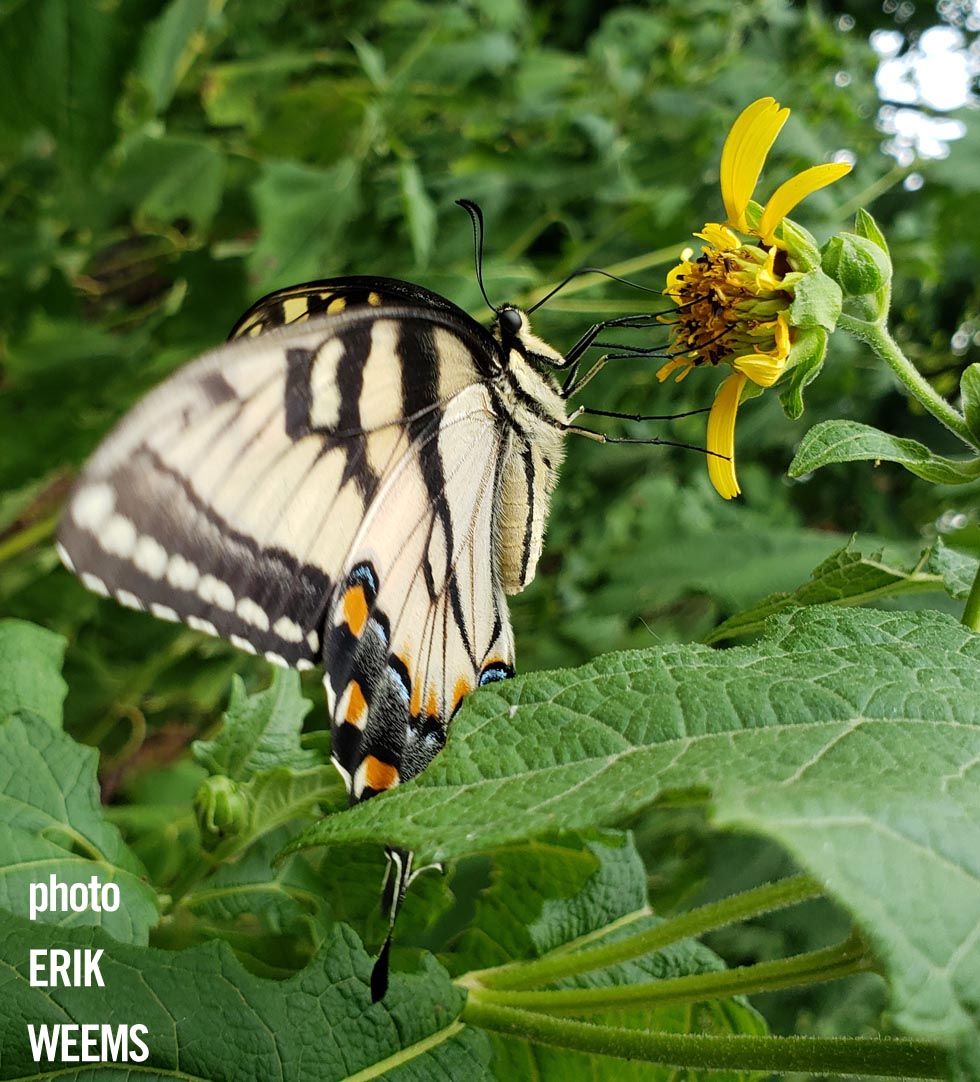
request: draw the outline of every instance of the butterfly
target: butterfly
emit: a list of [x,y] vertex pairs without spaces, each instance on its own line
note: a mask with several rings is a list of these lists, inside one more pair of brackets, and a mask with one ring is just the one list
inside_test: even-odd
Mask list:
[[[136,405],[94,452],[70,494],[57,536],[61,559],[88,588],[128,606],[223,638],[276,664],[303,669],[322,667],[332,734],[332,758],[355,804],[420,774],[444,746],[448,726],[471,690],[514,676],[514,644],[505,597],[523,590],[535,575],[567,433],[578,430],[566,402],[601,366],[579,377],[579,362],[607,325],[638,325],[622,318],[597,324],[564,356],[532,333],[527,314],[511,304],[497,307],[489,330],[453,303],[420,286],[389,278],[356,276],[318,281],[280,290],[260,299],[234,326],[228,342],[178,371]],[[410,853],[394,849],[386,905],[393,918],[412,873]]]

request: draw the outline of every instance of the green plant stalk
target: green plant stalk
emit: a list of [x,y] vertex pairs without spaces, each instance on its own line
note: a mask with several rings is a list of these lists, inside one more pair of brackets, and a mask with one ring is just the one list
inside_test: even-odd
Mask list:
[[866,344],[889,366],[902,384],[929,412],[955,435],[974,450],[979,450],[977,439],[971,434],[963,416],[931,387],[900,348],[883,322],[871,323],[843,313],[838,319],[837,328],[846,331]]
[[537,991],[498,990],[483,988],[471,989],[471,1001],[551,1013],[572,1014],[631,1008],[651,1008],[668,1003],[695,1002],[827,982],[873,969],[873,960],[859,935],[854,934],[833,947],[802,954],[789,958],[731,969],[625,986]]
[[587,949],[548,954],[536,960],[513,963],[467,974],[458,982],[470,988],[525,989],[636,959],[673,943],[749,918],[786,907],[819,895],[820,887],[808,876],[798,875],[711,903],[666,921],[655,927],[618,941]]
[[19,555],[41,541],[45,541],[54,533],[58,520],[58,514],[53,514],[16,532],[0,543],[0,563],[5,562]]
[[[900,381],[919,402],[950,431],[973,449],[980,450],[980,443],[970,431],[963,416],[933,389],[905,355],[890,333],[883,321],[872,323],[842,313],[836,325],[871,347],[877,355],[887,363]],[[980,631],[980,567],[978,569],[960,621],[974,631]]]
[[942,1048],[922,1042],[898,1039],[827,1039],[795,1037],[718,1036],[652,1033],[551,1017],[547,1015],[470,1000],[462,1013],[464,1023],[538,1043],[594,1054],[703,1070],[716,1069],[751,1071],[865,1075],[943,1079],[946,1075],[946,1056]]

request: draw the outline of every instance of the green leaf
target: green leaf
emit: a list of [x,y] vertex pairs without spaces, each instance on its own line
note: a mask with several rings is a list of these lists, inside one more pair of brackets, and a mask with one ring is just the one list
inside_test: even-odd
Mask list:
[[185,217],[200,231],[210,224],[220,204],[225,174],[225,157],[214,144],[202,139],[164,135],[159,137],[140,137],[128,144],[115,181],[115,197],[152,223],[170,224]]
[[936,484],[963,484],[980,477],[980,458],[949,459],[934,454],[924,445],[914,440],[894,437],[868,425],[852,421],[834,420],[820,423],[806,433],[788,470],[790,476],[797,477],[832,463],[866,460],[897,462],[917,476]]
[[103,5],[61,0],[33,0],[29,3],[6,5],[0,16],[0,99],[8,105],[0,111],[0,150],[17,153],[41,129],[54,139],[54,146],[35,145],[35,153],[45,156],[56,150],[60,163],[76,174],[85,174],[99,159],[114,137],[113,111],[125,63],[129,62],[131,28]]
[[157,19],[148,26],[143,38],[136,64],[136,72],[147,93],[154,113],[162,112],[170,103],[179,84],[195,59],[201,52],[207,39],[205,33],[216,13],[224,5],[222,0],[172,0]]
[[[32,1058],[26,1024],[144,1024],[150,1056],[140,1069],[155,1079],[224,1082],[275,1079],[285,1082],[336,1082],[356,1076],[397,1078],[406,1082],[431,1082],[432,1078],[487,1079],[488,1044],[484,1034],[456,1023],[465,998],[431,956],[424,959],[418,974],[393,974],[385,1001],[372,1005],[369,982],[372,962],[351,930],[338,925],[311,965],[286,981],[272,981],[248,974],[223,942],[176,952],[142,949],[116,943],[95,930],[49,929],[9,917],[0,930],[0,956],[5,974],[3,1015],[0,1026],[4,1079],[35,1077],[38,1069]],[[29,981],[29,948],[103,948],[100,966],[105,988],[31,988]]]
[[[822,606],[775,619],[764,642],[721,652],[702,647],[674,647],[609,655],[579,669],[514,680],[470,696],[454,724],[447,749],[422,776],[388,794],[318,823],[289,847],[375,839],[443,858],[555,830],[579,830],[621,820],[670,792],[703,793],[718,826],[764,834],[778,841],[856,917],[888,972],[897,1022],[912,1033],[943,1039],[961,1038],[973,1027],[973,991],[980,980],[980,943],[975,934],[980,902],[980,771],[980,637],[938,613],[889,613]],[[893,869],[902,869],[900,890],[892,884]],[[941,898],[942,920],[931,919]]]
[[338,803],[343,784],[333,766],[323,764],[315,752],[301,748],[300,739],[303,719],[312,705],[302,696],[299,673],[274,667],[271,687],[249,697],[239,676],[233,678],[231,697],[221,730],[215,740],[194,742],[193,756],[213,775],[199,788],[194,804],[205,845],[216,850],[215,859],[224,859],[245,849],[260,837],[294,819],[315,814],[321,802]]
[[434,205],[427,191],[417,164],[409,158],[400,162],[399,175],[402,198],[416,263],[421,268],[428,266],[435,238],[436,214]]
[[36,718],[20,720],[12,719],[0,726],[0,855],[0,905],[15,913],[29,913],[29,883],[47,881],[50,874],[67,883],[85,882],[96,875],[102,883],[115,882],[120,886],[121,904],[115,912],[41,913],[38,919],[54,923],[100,924],[115,937],[128,942],[144,943],[158,918],[156,895],[144,881],[146,872],[102,813],[96,776],[97,751],[78,745],[61,731]]
[[[293,932],[302,921],[319,910],[322,904],[323,884],[304,859],[294,857],[273,865],[274,854],[289,840],[289,831],[281,829],[265,836],[240,860],[222,866],[204,882],[195,887],[180,899],[179,906],[214,924],[232,924],[238,920],[257,921],[275,935]],[[372,899],[377,906],[378,890],[372,889]]]
[[926,568],[928,572],[941,576],[945,589],[950,596],[958,600],[965,600],[969,594],[978,571],[978,562],[977,558],[961,552],[946,545],[939,537],[930,551]]
[[971,434],[980,438],[980,363],[975,363],[967,367],[963,372],[960,382],[960,389],[963,411],[966,422]]
[[805,605],[863,605],[885,598],[925,592],[934,592],[947,588],[943,574],[932,566],[934,549],[926,549],[913,568],[898,567],[884,561],[881,551],[867,557],[849,545],[831,555],[814,570],[809,580],[795,591],[771,594],[752,607],[728,619],[714,629],[703,641],[710,644],[761,632],[767,618]]
[[284,284],[318,278],[339,272],[346,258],[339,248],[340,238],[360,207],[360,170],[354,159],[342,159],[328,169],[317,169],[291,162],[273,162],[266,164],[252,190],[261,232],[259,240],[250,258],[250,270],[262,284]]
[[303,770],[320,764],[315,753],[300,748],[303,719],[313,705],[302,696],[299,673],[274,667],[271,686],[262,692],[247,696],[241,677],[233,677],[231,696],[220,732],[213,740],[194,742],[193,757],[213,774],[226,776],[236,781],[246,781],[261,773],[280,767]]
[[855,216],[855,232],[860,236],[870,240],[889,257],[889,250],[886,239],[872,215],[863,209],[859,209]]
[[0,722],[12,715],[25,711],[44,719],[54,728],[60,729],[62,722],[62,706],[67,690],[61,671],[65,642],[59,635],[25,621],[8,619],[0,621]]
[[386,66],[383,54],[373,46],[359,33],[349,34],[349,39],[364,72],[375,88],[382,89],[386,81]]

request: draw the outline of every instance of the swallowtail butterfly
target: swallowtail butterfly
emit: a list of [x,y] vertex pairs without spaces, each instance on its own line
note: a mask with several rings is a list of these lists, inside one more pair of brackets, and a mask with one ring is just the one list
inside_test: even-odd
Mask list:
[[[166,620],[180,621],[282,665],[303,669],[322,666],[332,729],[332,759],[357,803],[420,773],[443,747],[448,726],[470,690],[514,675],[514,644],[504,597],[522,590],[535,577],[552,493],[571,429],[565,400],[590,377],[578,378],[579,360],[606,324],[597,325],[564,357],[532,333],[525,312],[501,305],[491,332],[450,301],[419,286],[387,278],[351,277],[314,282],[272,293],[257,302],[232,330],[231,341],[183,368],[144,398],[112,431],[86,465],[69,499],[58,536],[61,559],[91,590]],[[410,854],[398,851],[388,891],[390,911],[396,911],[410,874]],[[567,371],[564,388],[553,373]]]

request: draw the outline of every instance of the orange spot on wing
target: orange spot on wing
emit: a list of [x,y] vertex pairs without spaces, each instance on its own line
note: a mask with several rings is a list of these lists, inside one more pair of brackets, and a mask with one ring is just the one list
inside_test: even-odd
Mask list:
[[365,776],[365,784],[372,789],[378,791],[389,789],[399,782],[399,774],[396,768],[372,755],[367,755],[364,760]]
[[453,706],[453,713],[457,709],[463,697],[468,694],[474,689],[464,677],[460,677],[457,681],[454,689]]
[[351,681],[349,699],[344,721],[357,727],[361,727],[367,706],[361,687],[357,681]]
[[427,698],[426,707],[426,714],[431,717],[438,717],[439,712],[435,689],[434,686],[430,686]]
[[363,586],[358,583],[349,587],[344,594],[343,603],[344,616],[347,624],[352,634],[359,638],[363,631],[368,618],[368,608]]
[[[422,690],[420,682],[413,680],[412,685],[410,705],[410,712],[413,717],[418,717],[421,710],[421,700]],[[406,670],[408,666],[406,662]]]

